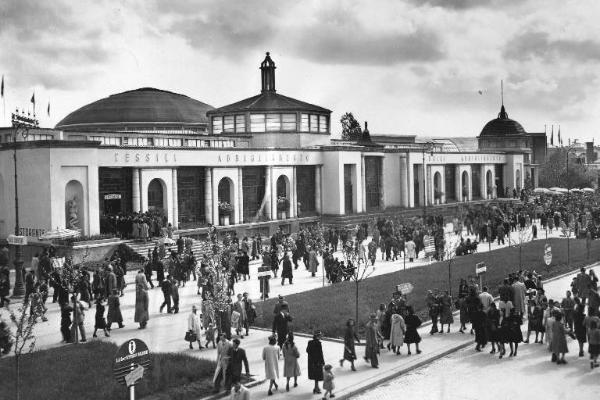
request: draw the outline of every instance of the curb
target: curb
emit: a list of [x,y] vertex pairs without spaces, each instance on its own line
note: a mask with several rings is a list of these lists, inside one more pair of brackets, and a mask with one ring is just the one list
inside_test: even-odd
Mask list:
[[472,340],[467,342],[453,347],[443,352],[423,360],[412,366],[393,372],[389,375],[375,380],[376,381],[371,382],[366,385],[346,393],[335,396],[339,399],[349,399],[370,389],[378,386],[388,381],[396,378],[402,375],[413,371],[446,356],[472,345]]
[[[226,395],[224,391],[220,391],[219,393],[213,394],[205,397],[201,397],[197,400],[214,400],[228,397],[231,395]],[[264,379],[262,380],[255,380],[249,383],[244,385],[245,387],[249,389],[262,384],[267,381]]]

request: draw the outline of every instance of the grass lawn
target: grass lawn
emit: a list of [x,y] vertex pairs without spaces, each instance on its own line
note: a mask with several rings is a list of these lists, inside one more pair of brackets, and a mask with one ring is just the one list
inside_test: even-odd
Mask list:
[[[85,399],[90,400],[129,399],[126,387],[117,383],[113,375],[114,356],[118,348],[114,343],[100,341],[95,341],[85,344],[65,346],[48,350],[37,351],[21,357],[21,399]],[[177,399],[199,398],[211,393],[215,362],[191,357],[186,355],[173,353],[152,353],[152,369],[145,372],[144,377],[136,386],[136,398]],[[0,376],[3,383],[0,392],[0,399],[15,399],[15,362],[13,357],[3,357],[0,361]]]
[[[335,285],[287,296],[293,320],[293,331],[312,333],[314,329],[320,329],[328,337],[343,337],[346,319],[355,317],[355,282],[344,282]],[[448,290],[448,261],[372,277],[361,283],[359,290],[359,332],[361,332],[370,312],[374,312],[380,303],[389,303],[396,284],[411,282],[415,287],[412,293],[408,295],[408,301],[423,320],[428,320],[425,299],[428,289]],[[535,271],[543,275],[544,279],[574,270],[583,265],[588,264],[585,240],[570,240],[570,268],[567,264],[567,239],[549,239],[548,243],[552,246],[553,261],[549,268],[545,265],[543,258],[545,241],[540,239],[522,246],[522,263],[523,269]],[[497,287],[508,274],[519,270],[519,247],[510,247],[489,252],[457,257],[452,262],[451,270],[452,294],[456,295],[460,278],[466,278],[470,275],[475,275],[475,264],[484,261],[488,267],[484,282],[493,294],[497,294]],[[271,299],[264,302],[256,302],[257,312],[256,326],[270,328],[272,324],[272,313],[276,299]],[[600,260],[600,240],[594,240],[591,247],[590,261]]]

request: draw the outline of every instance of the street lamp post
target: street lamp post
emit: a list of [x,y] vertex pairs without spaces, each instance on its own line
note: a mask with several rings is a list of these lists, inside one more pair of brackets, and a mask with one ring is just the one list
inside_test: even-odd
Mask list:
[[[19,113],[18,110],[11,116],[13,131],[12,137],[14,168],[15,207],[15,236],[20,236],[19,211],[18,184],[17,141],[19,136],[26,140],[30,128],[35,128],[39,126],[39,122],[35,118],[35,113],[32,119],[32,117],[23,113]],[[22,297],[25,293],[23,281],[23,274],[22,267],[24,263],[22,245],[18,244],[15,247],[15,257],[14,261],[15,271],[15,283],[12,297]]]
[[427,203],[427,188],[426,190],[427,182],[426,184],[427,178],[427,173],[425,161],[425,154],[430,152],[430,155],[433,155],[435,144],[433,141],[427,141],[422,144],[422,153],[423,175],[423,213],[424,223],[426,223]]

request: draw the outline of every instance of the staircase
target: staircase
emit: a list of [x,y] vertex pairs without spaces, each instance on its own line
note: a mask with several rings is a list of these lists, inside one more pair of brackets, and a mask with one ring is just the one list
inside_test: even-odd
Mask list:
[[[144,258],[148,258],[148,250],[152,251],[158,243],[159,239],[153,239],[146,242],[138,241],[128,241],[123,243],[136,253]],[[186,238],[186,240],[191,240],[192,244],[191,249],[198,260],[199,255],[210,252],[211,250],[210,245],[203,241],[195,240],[190,238]],[[167,254],[168,254],[170,250],[177,250],[177,246],[178,245],[174,244],[170,246],[166,246]],[[178,239],[174,235],[174,240]]]

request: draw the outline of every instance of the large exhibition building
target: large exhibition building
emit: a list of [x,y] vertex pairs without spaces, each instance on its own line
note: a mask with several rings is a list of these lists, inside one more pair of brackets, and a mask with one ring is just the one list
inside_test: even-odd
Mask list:
[[175,228],[192,233],[204,230],[208,224],[225,225],[247,233],[267,233],[278,227],[288,230],[305,223],[313,223],[323,216],[374,213],[455,202],[491,199],[519,191],[527,179],[537,181],[536,166],[544,161],[546,147],[546,134],[527,133],[519,123],[509,118],[503,104],[498,115],[470,138],[421,138],[413,136],[383,136],[364,134],[363,139],[352,142],[332,138],[331,110],[279,94],[275,85],[275,65],[268,53],[261,65],[262,90],[258,95],[218,108],[183,95],[151,88],[143,88],[113,95],[84,106],[68,115],[53,129],[29,129],[27,139],[18,134],[14,144],[14,128],[0,128],[0,240],[15,232],[15,154],[17,161],[20,235],[33,239],[54,228],[79,229],[83,235],[95,235],[104,232],[108,217],[152,210],[162,211]]

